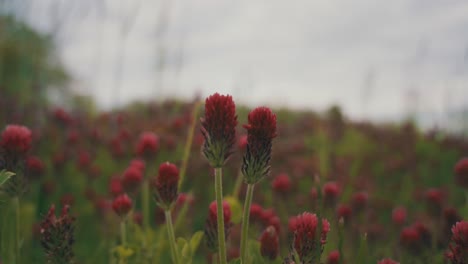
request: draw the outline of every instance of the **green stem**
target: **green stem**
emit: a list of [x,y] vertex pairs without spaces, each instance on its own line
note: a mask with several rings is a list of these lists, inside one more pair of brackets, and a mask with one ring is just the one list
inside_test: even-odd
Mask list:
[[255,184],[248,184],[247,187],[246,197],[244,207],[244,213],[243,211],[242,225],[241,242],[240,251],[241,263],[246,263],[247,254],[246,245],[247,247],[248,233],[249,221],[250,209],[252,201],[254,188]]
[[173,263],[177,264],[181,263],[180,262],[179,256],[176,249],[177,247],[175,239],[174,230],[173,226],[172,221],[170,210],[166,210],[165,212],[166,226],[171,251],[172,259]]
[[148,179],[144,179],[142,187],[141,197],[142,199],[142,209],[143,225],[143,229],[146,233],[148,231],[149,225],[149,196],[150,198],[149,192],[149,188]]
[[239,170],[235,184],[233,190],[233,194],[231,195],[237,199],[239,198],[239,195],[242,184],[243,176],[241,170]]
[[217,222],[218,236],[219,254],[220,264],[227,264],[226,249],[225,241],[224,222],[224,215],[222,185],[222,168],[215,168],[215,191],[217,207]]
[[20,202],[19,197],[14,197],[13,199],[13,203],[15,211],[15,260],[17,264],[21,263],[20,258],[21,254],[20,256]]
[[126,225],[125,220],[121,220],[120,225],[121,238],[121,242],[122,246],[126,247],[126,242],[127,238],[126,237]]

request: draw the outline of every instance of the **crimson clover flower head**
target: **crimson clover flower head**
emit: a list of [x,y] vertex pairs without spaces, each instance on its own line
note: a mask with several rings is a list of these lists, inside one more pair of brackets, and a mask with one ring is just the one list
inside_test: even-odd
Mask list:
[[[204,231],[207,247],[214,252],[218,251],[218,247],[217,214],[217,205],[215,200],[209,206],[208,217],[205,223],[205,227]],[[225,239],[227,240],[231,226],[232,226],[231,219],[232,214],[229,203],[224,200],[222,204],[223,206],[223,214],[225,234]]]
[[74,256],[72,248],[74,241],[74,234],[73,236],[75,218],[69,215],[69,206],[65,205],[62,209],[62,211],[59,217],[56,216],[55,211],[55,206],[52,205],[43,221],[40,225],[41,240],[41,244],[46,254],[49,263],[71,263]]
[[327,262],[325,263],[330,264],[338,264],[340,259],[340,254],[338,250],[334,250],[330,252],[327,258]]
[[288,175],[284,173],[283,173],[281,174],[280,174],[273,180],[272,185],[273,190],[278,193],[284,195],[288,194],[291,191],[292,185],[291,181]]
[[405,223],[407,216],[407,212],[405,208],[406,207],[398,206],[400,207],[396,207],[392,212],[392,220],[394,224],[398,225],[402,225]]
[[204,138],[203,153],[212,167],[217,168],[222,167],[233,152],[233,147],[236,141],[236,131],[235,129],[238,123],[237,119],[235,103],[230,95],[221,95],[216,93],[206,98],[205,103],[205,116],[201,120],[201,132]]
[[20,156],[24,156],[28,152],[31,147],[32,135],[31,131],[27,127],[19,125],[7,125],[7,126],[1,135],[1,139],[0,144],[8,153],[15,154]]
[[364,192],[359,192],[354,194],[352,197],[352,204],[353,208],[357,211],[359,211],[366,207],[367,204],[369,199],[368,193],[363,191]]
[[260,251],[262,256],[272,261],[276,259],[279,254],[279,237],[275,227],[273,226],[268,226],[263,232],[259,240],[260,240]]
[[387,259],[383,259],[379,261],[378,260],[378,264],[400,264],[400,263],[389,258],[385,258]]
[[351,207],[347,205],[343,204],[339,204],[336,210],[337,218],[338,219],[344,218],[343,219],[345,222],[346,224],[350,219],[350,218],[352,215],[353,211]]
[[135,148],[135,153],[139,156],[147,158],[150,157],[154,156],[159,149],[160,141],[159,137],[154,133],[150,132],[145,132],[141,134],[139,139]]
[[460,221],[455,224],[452,228],[452,235],[451,242],[452,242],[449,246],[449,250],[446,254],[446,257],[450,260],[452,264],[457,264],[468,263],[468,221]]
[[318,217],[314,214],[306,212],[290,219],[289,222],[289,227],[290,231],[294,234],[293,247],[297,253],[300,258],[301,263],[316,263],[320,258],[320,256],[323,251],[323,247],[326,242],[328,232],[330,231],[330,224],[326,219],[322,219],[321,224],[322,222],[320,237],[317,237]]
[[126,194],[121,194],[115,198],[112,204],[112,208],[117,215],[122,218],[125,218],[128,214],[132,208],[133,204],[131,198]]
[[132,194],[136,193],[139,188],[140,187],[143,180],[143,174],[141,170],[137,167],[133,166],[130,166],[124,171],[122,179],[122,186],[125,192]]
[[45,166],[42,160],[39,158],[35,156],[29,156],[26,160],[26,164],[28,175],[30,178],[34,178],[36,179],[43,175],[43,174],[45,170]]
[[456,179],[457,184],[466,189],[468,189],[468,157],[465,157],[458,161],[454,169],[456,177],[455,179]]
[[179,170],[176,165],[166,162],[161,164],[159,168],[158,175],[153,179],[151,184],[153,196],[159,206],[167,211],[176,200],[178,195]]
[[248,116],[248,124],[243,126],[247,131],[247,148],[243,158],[242,171],[245,178],[245,183],[252,184],[256,183],[269,174],[270,170],[270,163],[272,148],[272,140],[277,136],[277,132],[276,128],[277,124],[277,119],[275,114],[267,107],[258,107],[250,112]]

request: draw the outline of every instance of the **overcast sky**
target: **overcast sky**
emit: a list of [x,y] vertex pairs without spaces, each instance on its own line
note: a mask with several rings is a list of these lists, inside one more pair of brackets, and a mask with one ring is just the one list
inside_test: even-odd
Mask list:
[[[163,98],[167,96],[193,97],[196,93],[205,96],[215,92],[230,93],[239,101],[250,104],[280,105],[321,110],[333,103],[340,104],[348,114],[354,117],[396,117],[412,110],[442,114],[449,108],[458,108],[468,105],[468,0],[310,0],[303,1],[253,0],[224,1],[220,0],[146,0],[104,1],[34,0],[28,11],[29,21],[41,30],[49,31],[58,23],[56,39],[63,60],[74,77],[76,89],[94,95],[97,102],[104,108],[138,99]],[[119,60],[123,61],[123,68],[119,69]],[[55,9],[50,9],[50,3],[54,3]]]

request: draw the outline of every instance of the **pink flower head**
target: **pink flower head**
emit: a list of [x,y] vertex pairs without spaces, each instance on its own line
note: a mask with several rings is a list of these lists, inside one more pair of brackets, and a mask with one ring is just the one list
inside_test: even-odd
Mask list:
[[338,219],[344,218],[345,223],[348,222],[352,214],[352,208],[344,204],[339,204],[336,211]]
[[455,166],[454,171],[455,171],[456,179],[457,184],[466,189],[468,189],[468,157],[467,157],[460,159]]
[[221,95],[216,93],[206,98],[205,103],[205,116],[201,120],[201,132],[204,138],[203,153],[213,168],[218,168],[223,166],[232,153],[232,149],[236,139],[236,133],[237,119],[235,103],[230,95]]
[[27,171],[28,171],[28,175],[33,178],[37,178],[41,176],[44,172],[45,170],[45,166],[41,159],[35,156],[29,156],[26,161]]
[[392,213],[392,219],[393,223],[400,226],[404,224],[406,220],[407,216],[407,212],[405,208],[401,206],[395,208]]
[[260,222],[262,218],[263,210],[263,208],[259,205],[255,203],[252,203],[250,209],[250,217],[251,221],[256,222]]
[[123,189],[122,182],[119,176],[118,175],[113,177],[112,177],[109,182],[109,191],[112,195],[112,196],[116,197],[124,192]]
[[22,156],[26,154],[30,150],[31,146],[32,138],[32,133],[27,127],[18,125],[8,125],[4,131],[2,132],[1,137],[0,146],[4,148],[7,152],[16,154]]
[[134,167],[138,169],[143,173],[145,171],[146,165],[145,161],[141,159],[132,159],[130,163],[130,167]]
[[[214,223],[217,223],[217,206],[216,201],[213,201],[209,206],[209,213],[208,220]],[[223,213],[224,223],[227,224],[231,221],[231,210],[229,205],[230,204],[225,201],[223,201]]]
[[276,259],[279,254],[279,238],[275,228],[272,226],[268,226],[263,232],[260,238],[260,251],[262,256],[272,261]]
[[147,158],[147,157],[151,157],[155,155],[159,149],[159,137],[155,134],[151,132],[145,132],[140,135],[140,136],[139,140],[135,148],[135,153],[139,156]]
[[335,204],[341,191],[340,186],[335,182],[326,182],[322,188],[322,192],[324,197],[324,201],[326,204],[331,206]]
[[455,224],[452,228],[452,234],[451,243],[449,246],[449,250],[446,254],[446,257],[450,260],[452,264],[457,264],[468,263],[468,221],[460,221]]
[[112,204],[112,208],[117,215],[123,218],[124,217],[126,217],[132,208],[133,204],[131,199],[129,198],[127,194],[121,194],[115,198]]
[[338,250],[334,250],[330,252],[327,258],[327,262],[325,263],[330,264],[338,264],[340,259],[340,254]]
[[[206,243],[209,249],[213,251],[217,251],[218,246],[217,213],[217,205],[215,200],[209,205],[208,218],[206,221],[204,232],[206,239]],[[225,235],[226,233],[225,239],[227,239],[231,225],[231,212],[229,204],[223,200],[223,209],[224,229]]]
[[414,227],[406,227],[401,231],[400,238],[400,242],[403,247],[407,249],[412,250],[416,248],[418,248],[420,240],[421,239],[419,231]]
[[176,201],[178,194],[179,170],[174,164],[167,162],[160,165],[158,174],[152,182],[153,195],[159,206],[166,210]]
[[369,198],[367,192],[357,192],[359,193],[355,193],[352,197],[352,204],[353,208],[357,211],[361,210],[366,207]]
[[294,234],[294,241],[293,246],[299,256],[301,261],[305,263],[315,263],[315,261],[319,260],[323,247],[326,242],[327,234],[330,229],[330,224],[326,219],[322,219],[322,225],[320,238],[318,238],[316,233],[318,224],[318,219],[316,215],[306,212],[290,219],[289,222],[289,227],[290,231]]
[[280,194],[285,195],[289,193],[291,189],[291,181],[288,175],[284,173],[279,175],[273,180],[272,185],[272,187],[274,191]]
[[72,248],[74,241],[74,226],[75,218],[69,215],[69,205],[63,206],[62,211],[59,217],[56,216],[55,211],[55,206],[52,205],[43,221],[40,225],[41,240],[41,244],[45,250],[48,261],[48,263],[72,263],[74,255]]
[[244,151],[246,149],[247,145],[247,140],[248,136],[246,135],[244,135],[240,137],[238,141],[238,146],[240,150]]
[[251,111],[248,116],[248,124],[243,126],[247,131],[248,138],[247,139],[247,150],[243,158],[242,172],[245,178],[246,183],[252,184],[257,182],[269,174],[270,170],[270,163],[273,139],[277,136],[277,129],[276,131],[277,121],[276,116],[268,107],[258,107]]
[[122,179],[122,186],[125,192],[133,194],[134,193],[139,189],[141,185],[143,180],[143,176],[142,171],[138,168],[134,166],[130,166],[124,171]]

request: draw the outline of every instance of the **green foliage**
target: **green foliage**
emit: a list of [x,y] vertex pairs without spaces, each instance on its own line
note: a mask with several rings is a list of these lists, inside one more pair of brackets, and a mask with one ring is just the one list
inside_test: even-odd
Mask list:
[[6,182],[10,179],[10,177],[14,176],[15,174],[15,173],[4,170],[0,171],[0,187]]
[[24,106],[32,103],[39,104],[44,104],[47,100],[47,92],[52,89],[64,91],[65,85],[69,77],[53,52],[53,45],[51,39],[37,32],[24,23],[18,21],[12,16],[0,16],[0,95],[6,98],[14,98],[17,104]]

